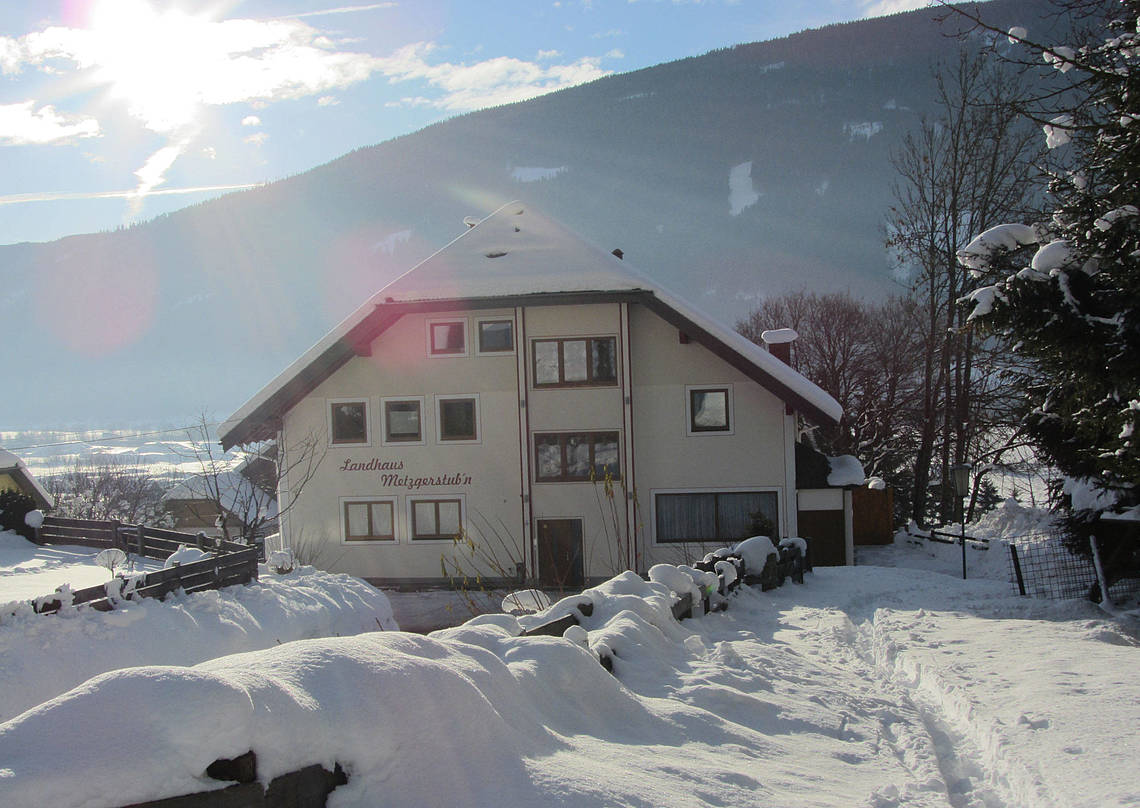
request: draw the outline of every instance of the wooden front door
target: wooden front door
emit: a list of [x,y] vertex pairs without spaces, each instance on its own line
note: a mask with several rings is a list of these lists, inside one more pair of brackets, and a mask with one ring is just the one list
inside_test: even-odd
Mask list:
[[582,536],[582,521],[578,519],[538,519],[537,524],[539,582],[541,587],[561,590],[581,588],[584,583],[584,574]]

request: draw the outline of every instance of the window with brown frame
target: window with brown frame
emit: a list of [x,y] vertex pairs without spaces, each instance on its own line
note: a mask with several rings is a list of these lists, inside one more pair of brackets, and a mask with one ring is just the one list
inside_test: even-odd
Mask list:
[[705,388],[688,388],[689,433],[732,433],[731,414],[731,390],[727,387],[709,387]]
[[620,479],[619,456],[619,433],[615,431],[610,432],[548,433],[535,435],[535,479],[539,482],[578,482],[604,479],[607,475],[612,479]]
[[478,353],[509,353],[514,351],[513,332],[513,320],[478,320]]
[[443,442],[478,442],[479,436],[478,395],[449,395],[447,396],[437,396],[438,424],[438,441]]
[[428,325],[429,335],[429,355],[434,356],[465,356],[467,352],[466,343],[467,321],[463,319],[443,321],[429,321]]
[[414,443],[423,441],[422,417],[422,406],[421,399],[411,398],[412,399],[395,400],[383,399],[382,404],[384,419],[384,439],[386,443]]
[[368,406],[366,401],[336,401],[330,402],[330,424],[331,444],[365,444],[369,442],[368,427]]
[[617,384],[616,337],[583,337],[579,338],[537,339],[532,341],[534,387],[595,386],[609,386]]
[[415,499],[410,502],[411,520],[411,539],[416,540],[435,540],[450,539],[461,533],[463,522],[463,504],[460,498],[442,498],[440,499]]
[[344,537],[346,542],[365,541],[395,541],[394,499],[380,500],[345,501],[343,505],[344,527]]

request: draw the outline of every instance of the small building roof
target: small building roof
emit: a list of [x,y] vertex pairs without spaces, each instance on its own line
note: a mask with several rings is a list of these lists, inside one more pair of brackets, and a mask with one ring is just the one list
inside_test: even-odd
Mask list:
[[520,202],[511,202],[474,224],[453,241],[381,289],[230,416],[218,429],[223,447],[272,438],[281,415],[356,354],[367,353],[369,343],[406,313],[553,304],[619,301],[643,304],[818,423],[837,423],[843,410],[830,395],[765,350],[638,272],[614,254],[600,249]]
[[5,473],[10,475],[15,479],[24,483],[23,490],[35,499],[39,508],[52,508],[55,504],[54,498],[31,473],[24,462],[16,455],[10,451],[0,448],[0,473]]

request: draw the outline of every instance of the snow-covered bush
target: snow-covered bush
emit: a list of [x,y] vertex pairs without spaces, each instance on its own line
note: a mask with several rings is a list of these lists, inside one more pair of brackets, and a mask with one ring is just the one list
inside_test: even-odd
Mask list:
[[34,539],[35,534],[33,529],[26,521],[26,516],[37,508],[33,498],[16,490],[6,489],[0,492],[0,530],[9,530],[19,533],[30,540]]

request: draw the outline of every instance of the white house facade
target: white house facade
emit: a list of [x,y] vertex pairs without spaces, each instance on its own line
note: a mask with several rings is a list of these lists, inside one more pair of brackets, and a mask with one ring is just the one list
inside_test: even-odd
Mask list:
[[[315,472],[305,481],[282,479],[278,498],[284,542],[306,547],[319,565],[391,586],[424,586],[446,582],[445,570],[533,579],[545,586],[572,587],[630,569],[700,557],[706,548],[745,537],[766,520],[778,535],[796,535],[795,445],[797,414],[816,422],[836,422],[842,413],[835,401],[764,349],[700,313],[628,267],[618,256],[593,247],[518,202],[497,211],[379,292],[226,421],[220,431],[224,447],[274,438],[283,454],[316,442],[324,456]],[[293,487],[305,487],[292,505]]]

